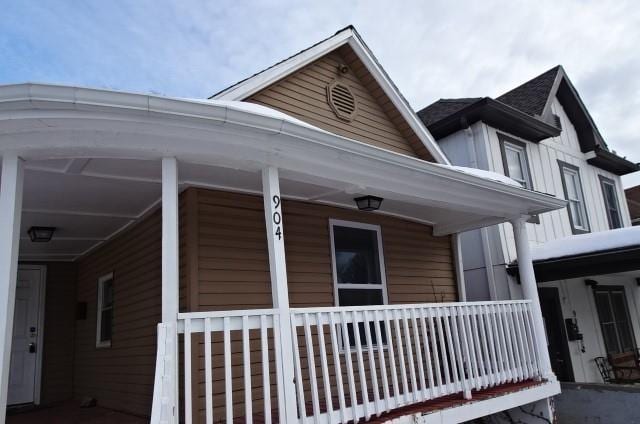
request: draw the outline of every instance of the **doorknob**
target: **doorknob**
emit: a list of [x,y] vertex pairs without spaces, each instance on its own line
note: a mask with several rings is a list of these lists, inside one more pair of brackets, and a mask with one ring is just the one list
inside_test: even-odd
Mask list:
[[30,343],[28,347],[29,351],[29,353],[35,353],[36,351],[36,344],[34,343]]

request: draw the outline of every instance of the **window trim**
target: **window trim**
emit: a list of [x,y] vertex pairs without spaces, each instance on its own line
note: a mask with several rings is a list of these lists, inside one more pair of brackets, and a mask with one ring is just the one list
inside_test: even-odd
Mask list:
[[[606,353],[608,354],[603,326],[598,310],[596,295],[597,292],[607,292],[620,291],[622,294],[624,299],[625,307],[626,322],[629,327],[629,331],[633,348],[631,349],[636,350],[638,346],[636,340],[635,332],[631,318],[629,304],[625,286],[619,285],[598,285],[593,288],[593,301],[600,329],[603,345]],[[617,343],[619,348],[621,349],[619,332],[617,326],[618,321],[614,321],[615,325]],[[611,302],[611,298],[609,296],[609,302]],[[613,308],[613,305],[609,305]],[[622,351],[617,353],[623,353]]]
[[[506,148],[505,144],[509,144],[517,148],[521,148],[524,156],[525,166],[523,169],[528,187],[523,188],[534,191],[533,179],[531,171],[531,167],[528,156],[527,145],[525,142],[521,141],[502,133],[497,132],[499,142],[504,173],[504,175],[511,178],[509,174],[508,162],[506,154]],[[533,215],[527,222],[534,224],[540,224],[540,220],[538,215]]]
[[509,174],[508,160],[506,154],[506,145],[510,145],[522,150],[524,159],[524,166],[521,170],[527,175],[524,175],[527,185],[526,189],[530,190],[534,190],[533,182],[527,150],[527,146],[526,143],[498,132],[498,137],[500,146],[504,175],[511,178]]
[[[329,228],[332,272],[334,295],[334,305],[339,307],[339,297],[338,292],[339,288],[352,289],[365,289],[380,288],[382,291],[383,304],[388,305],[388,297],[386,273],[381,232],[381,227],[377,225],[345,220],[333,219],[329,219]],[[337,279],[337,274],[336,259],[334,237],[334,227],[336,226],[369,230],[375,231],[378,247],[378,252],[381,280],[382,284],[338,284]]]
[[[112,338],[109,340],[101,340],[101,333],[102,313],[105,309],[109,309],[103,307],[103,287],[105,282],[111,281],[113,286],[114,273],[112,272],[102,276],[98,279],[97,290],[97,295],[96,312],[97,316],[96,325],[96,348],[110,348],[112,343]],[[113,315],[113,304],[110,308]],[[113,326],[113,320],[112,323]]]
[[565,177],[565,168],[576,173],[578,177],[581,200],[582,206],[582,210],[584,213],[585,224],[586,224],[585,228],[578,228],[575,226],[571,212],[570,201],[566,207],[573,235],[589,233],[591,227],[588,214],[582,179],[579,168],[564,161],[558,160],[558,162],[560,173],[565,200],[569,201],[568,196],[567,183]]
[[[624,226],[623,223],[621,209],[617,191],[617,186],[614,180],[603,175],[599,174],[598,176],[600,184],[601,191],[608,221],[609,227],[610,229],[621,228]],[[614,199],[616,211],[618,215],[620,226],[614,228],[612,224],[612,218],[610,212],[610,208],[608,204],[607,197],[605,191],[605,184],[610,184],[613,188]]]

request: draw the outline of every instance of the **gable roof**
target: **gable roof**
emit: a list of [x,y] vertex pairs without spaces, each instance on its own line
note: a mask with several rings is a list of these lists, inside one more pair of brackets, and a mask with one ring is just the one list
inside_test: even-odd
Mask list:
[[559,135],[560,130],[554,126],[544,122],[510,106],[488,97],[481,98],[441,99],[419,111],[418,115],[435,138],[439,139],[465,128],[477,121],[481,121],[514,135],[536,142],[547,138]]
[[241,101],[282,79],[331,52],[343,46],[348,45],[362,62],[373,78],[409,127],[434,159],[437,163],[449,164],[448,160],[442,152],[434,139],[420,120],[377,60],[373,55],[353,26],[348,26],[329,37],[296,54],[261,71],[213,95],[210,99],[232,100]]
[[[440,100],[417,112],[435,137],[440,138],[479,120],[485,121],[493,126],[534,142],[558,135],[561,130],[557,128],[552,108],[553,99],[557,97],[576,130],[581,150],[588,155],[587,161],[591,164],[619,175],[639,171],[638,165],[610,151],[580,96],[560,64],[494,99],[488,97],[482,98],[485,109],[492,104],[494,111],[480,110],[481,102],[472,103],[456,111],[451,111],[453,104],[461,104],[471,99],[455,99]],[[513,114],[514,109],[530,118],[526,119]]]
[[561,68],[559,65],[528,81],[500,96],[496,100],[513,107],[526,113],[531,116],[542,116],[551,94],[558,73]]

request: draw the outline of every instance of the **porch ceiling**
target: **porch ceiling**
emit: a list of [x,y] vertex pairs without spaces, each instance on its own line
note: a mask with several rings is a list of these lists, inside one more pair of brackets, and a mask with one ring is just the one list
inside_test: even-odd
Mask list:
[[280,168],[282,196],[304,200],[324,202],[353,207],[352,198],[365,193],[384,197],[383,212],[433,224],[435,234],[442,235],[493,224],[524,214],[540,213],[564,206],[564,201],[388,151],[332,134],[273,110],[245,103],[172,99],[129,93],[44,85],[25,84],[0,87],[0,152],[13,151],[27,161],[23,231],[30,225],[58,225],[57,241],[50,244],[24,247],[24,254],[32,258],[51,255],[61,258],[75,257],[141,216],[160,199],[160,157],[173,156],[180,160],[180,180],[182,184],[261,193],[260,170],[268,165]]

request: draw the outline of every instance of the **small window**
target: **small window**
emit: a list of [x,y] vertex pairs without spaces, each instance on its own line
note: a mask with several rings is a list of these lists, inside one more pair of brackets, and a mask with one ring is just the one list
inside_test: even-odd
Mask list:
[[584,197],[578,168],[574,166],[558,160],[560,168],[565,198],[568,202],[567,206],[570,223],[574,234],[589,232],[589,226]]
[[96,347],[102,348],[111,346],[113,319],[113,272],[102,277],[98,280],[97,311]]
[[518,182],[524,187],[532,191],[533,186],[526,153],[526,144],[506,136],[499,134],[503,163],[505,175]]
[[619,206],[619,204],[616,193],[616,186],[614,181],[608,178],[599,175],[607,216],[610,229],[622,228],[622,221]]
[[[333,268],[336,302],[338,306],[348,306],[379,305],[386,304],[386,282],[380,230],[379,226],[344,221],[330,220],[330,227],[332,244]],[[364,325],[360,324],[359,329],[360,340],[364,345],[366,335]],[[353,326],[349,326],[349,339],[351,347],[355,345]],[[371,322],[371,335],[373,344],[377,344],[374,326]],[[382,327],[382,343],[386,342],[386,336]]]
[[594,296],[599,320],[607,354],[614,354],[635,351],[635,342],[632,330],[625,292],[623,286],[596,286],[594,289]]

